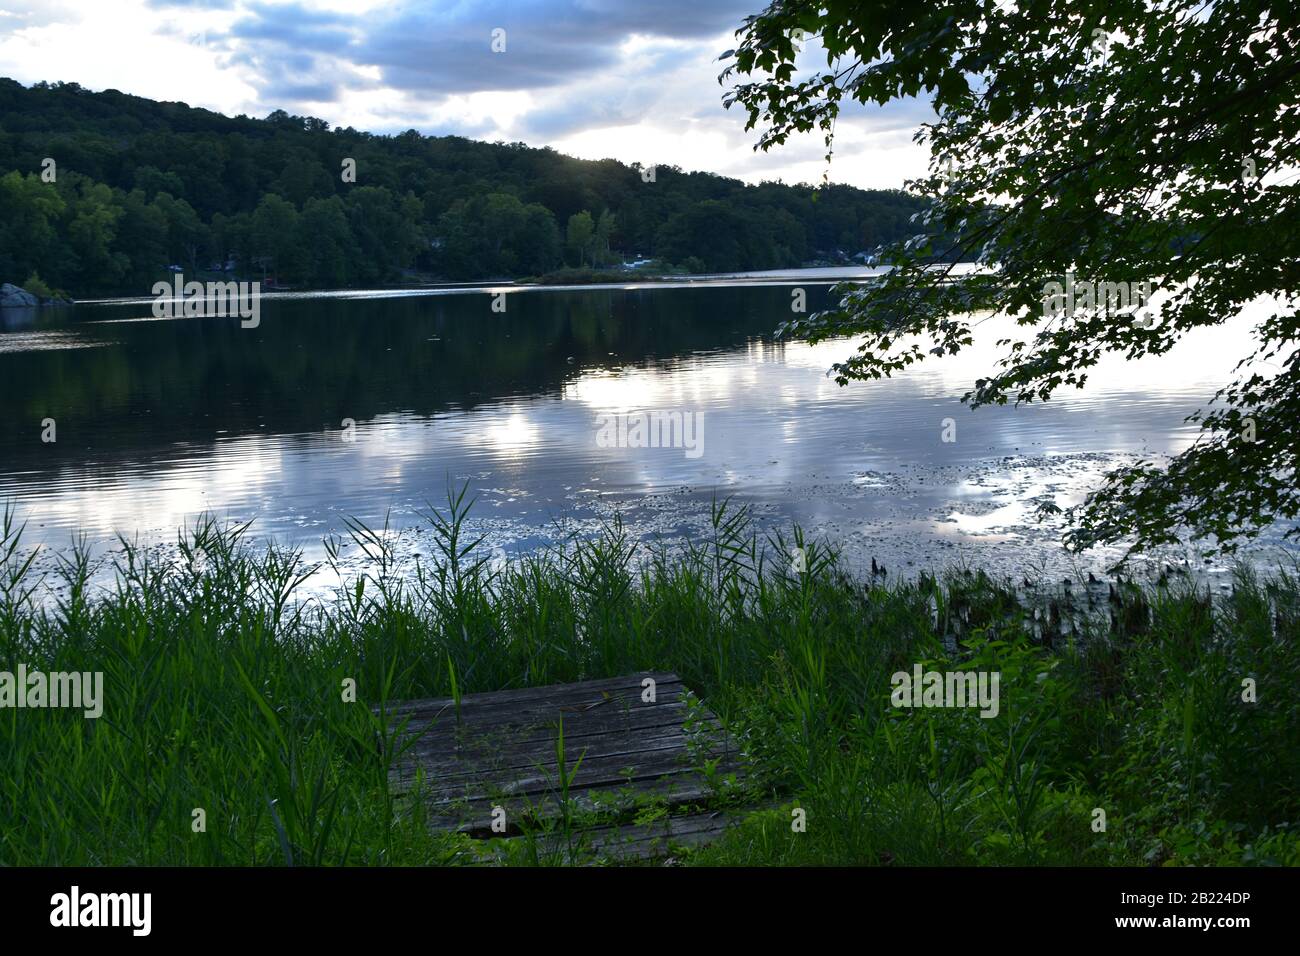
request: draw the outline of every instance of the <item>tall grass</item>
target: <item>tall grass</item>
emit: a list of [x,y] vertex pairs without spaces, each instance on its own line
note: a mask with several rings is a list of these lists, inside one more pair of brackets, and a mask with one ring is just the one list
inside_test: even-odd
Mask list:
[[[689,858],[706,863],[1300,863],[1300,649],[1300,581],[1284,571],[1264,582],[1241,570],[1232,598],[1213,605],[1189,585],[1129,591],[1116,628],[1082,614],[1072,639],[1045,646],[1031,609],[1006,585],[967,571],[880,586],[846,576],[835,551],[817,542],[759,537],[744,511],[717,505],[711,535],[681,551],[644,548],[615,521],[596,537],[498,565],[466,530],[470,503],[463,490],[429,515],[436,559],[402,566],[386,529],[351,522],[348,536],[370,559],[364,573],[346,574],[338,540],[326,552],[344,582],[330,599],[301,602],[294,595],[311,571],[299,552],[252,541],[248,528],[202,520],[179,537],[180,565],[124,545],[109,593],[92,592],[93,563],[84,545],[60,558],[58,601],[46,602],[11,511],[0,528],[0,670],[103,671],[106,702],[99,720],[72,710],[0,709],[0,864],[423,864],[467,861],[465,838],[435,837],[389,793],[388,771],[403,747],[384,710],[390,701],[613,676],[639,670],[674,670],[726,722],[750,755],[762,810],[717,845]],[[992,720],[963,709],[902,710],[890,707],[890,676],[919,662],[935,668],[993,669],[1001,673],[1001,713]],[[791,832],[791,807],[806,811],[806,832]],[[1257,703],[1242,702],[1242,680],[1255,679]],[[790,562],[791,547],[802,548],[804,571]]]

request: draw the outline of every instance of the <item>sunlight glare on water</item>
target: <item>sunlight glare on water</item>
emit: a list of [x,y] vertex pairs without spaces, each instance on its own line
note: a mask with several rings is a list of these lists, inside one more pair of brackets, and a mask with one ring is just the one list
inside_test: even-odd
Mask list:
[[[789,286],[727,286],[532,292],[511,296],[507,314],[493,314],[483,293],[268,298],[256,331],[219,319],[148,322],[138,304],[79,305],[50,328],[11,328],[0,335],[0,371],[23,398],[23,412],[0,429],[0,499],[15,503],[28,523],[28,541],[64,547],[78,531],[107,544],[117,532],[146,544],[167,541],[202,513],[254,523],[256,533],[312,547],[350,516],[399,528],[423,523],[417,513],[466,480],[480,499],[475,511],[493,534],[518,546],[544,541],[557,521],[595,523],[621,511],[644,536],[701,531],[711,498],[734,496],[775,527],[797,522],[862,557],[891,550],[919,563],[945,559],[950,548],[1016,540],[1034,560],[1059,558],[1058,534],[1034,527],[1033,502],[1075,503],[1107,466],[1132,455],[1169,455],[1186,447],[1196,432],[1183,418],[1210,398],[1250,347],[1250,317],[1188,336],[1169,355],[1132,362],[1110,356],[1091,372],[1085,389],[1064,389],[1048,404],[969,410],[959,400],[1002,354],[996,340],[1018,331],[1003,318],[979,322],[975,345],[958,356],[929,361],[893,379],[837,385],[826,370],[852,353],[853,341],[777,342],[771,332],[789,314]],[[596,442],[600,417],[659,409],[699,415],[702,452],[693,458],[679,448],[608,448]],[[40,442],[40,421],[49,415],[59,423],[57,444]],[[810,287],[811,309],[827,298],[825,284]],[[946,418],[954,423],[956,441],[941,440]]]

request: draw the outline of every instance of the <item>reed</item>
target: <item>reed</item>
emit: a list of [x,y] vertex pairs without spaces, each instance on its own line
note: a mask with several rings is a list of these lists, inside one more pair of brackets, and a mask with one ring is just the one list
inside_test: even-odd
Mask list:
[[[617,520],[593,537],[499,564],[465,530],[471,502],[463,488],[429,513],[436,558],[407,567],[394,555],[387,530],[350,521],[347,535],[370,559],[364,571],[348,575],[335,540],[326,551],[342,582],[330,598],[299,601],[298,587],[312,571],[298,551],[252,539],[249,528],[203,519],[179,536],[179,564],[123,544],[107,591],[91,589],[95,565],[83,544],[60,557],[61,597],[46,602],[12,509],[0,527],[0,667],[104,673],[104,710],[97,720],[67,709],[0,709],[0,864],[360,865],[457,863],[474,858],[466,837],[433,836],[388,790],[388,771],[403,747],[385,715],[388,702],[611,676],[639,670],[675,670],[746,745],[764,809],[715,846],[684,857],[699,863],[1036,864],[1300,864],[1300,706],[1300,580],[1285,568],[1263,579],[1242,568],[1231,597],[1213,603],[1186,581],[1121,588],[1121,614],[1077,616],[1067,634],[1046,639],[1030,603],[1007,583],[966,571],[865,583],[845,574],[835,548],[803,538],[759,535],[745,510],[718,504],[710,536],[674,551],[633,541]],[[917,665],[999,671],[1002,707],[994,720],[968,709],[891,707],[891,675]],[[560,786],[581,756],[559,750]],[[806,811],[806,832],[791,832],[791,807]],[[1246,678],[1255,681],[1255,704],[1241,700]],[[546,862],[537,852],[511,856],[519,862]],[[1105,832],[1093,828],[1098,808],[1106,812]]]

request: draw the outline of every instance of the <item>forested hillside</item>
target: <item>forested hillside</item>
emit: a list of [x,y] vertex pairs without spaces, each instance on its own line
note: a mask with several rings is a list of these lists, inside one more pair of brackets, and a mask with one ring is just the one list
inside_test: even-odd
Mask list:
[[909,220],[921,202],[901,192],[764,183],[755,187],[715,175],[657,166],[653,178],[622,162],[577,160],[545,148],[406,133],[383,137],[277,111],[265,119],[234,118],[176,103],[156,102],[111,90],[96,93],[70,83],[25,86],[0,77],[0,280],[22,283],[31,280],[77,295],[143,293],[173,264],[191,275],[222,267],[232,275],[306,287],[340,287],[395,282],[406,269],[457,280],[535,275],[564,266],[608,266],[630,256],[649,257],[696,272],[775,268],[872,249],[910,233]]

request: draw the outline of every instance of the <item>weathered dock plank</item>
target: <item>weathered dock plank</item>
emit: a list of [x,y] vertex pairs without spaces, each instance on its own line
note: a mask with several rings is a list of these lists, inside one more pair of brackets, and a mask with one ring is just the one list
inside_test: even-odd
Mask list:
[[[667,816],[651,823],[601,826],[581,831],[573,835],[573,862],[598,863],[602,862],[629,863],[651,860],[667,856],[679,849],[695,848],[714,840],[744,820],[744,813],[738,812],[713,811],[679,816]],[[539,855],[568,855],[569,846],[564,835],[551,833],[538,840]],[[478,860],[479,864],[499,862],[509,854],[504,849]]]
[[[393,791],[422,801],[430,827],[482,836],[511,836],[529,829],[543,830],[563,817],[584,827],[582,844],[603,855],[614,852],[629,859],[653,856],[679,838],[684,845],[704,841],[724,829],[725,819],[716,813],[673,817],[672,810],[698,808],[716,797],[719,780],[739,780],[744,770],[738,749],[715,716],[697,702],[672,672],[646,672],[595,681],[466,695],[461,698],[408,701],[388,707],[387,717],[409,745],[389,775]],[[650,804],[665,808],[670,814],[655,825],[627,826],[630,815]],[[563,774],[557,749],[563,730]],[[562,793],[561,778],[567,776],[567,801]]]
[[601,827],[583,833],[584,848],[596,857],[619,861],[645,860],[664,855],[679,847],[694,847],[710,842],[741,822],[744,814],[723,812],[708,812],[684,816],[668,816],[652,823],[634,825]]
[[[499,706],[512,711],[521,711],[531,704],[549,707],[554,704],[569,706],[597,702],[605,693],[616,692],[623,695],[633,691],[639,699],[642,681],[647,678],[655,680],[657,686],[663,688],[682,685],[680,679],[674,673],[649,671],[618,677],[571,683],[463,695],[461,705],[462,712],[487,711]],[[436,713],[454,701],[450,698],[392,703],[387,710],[392,715]]]

